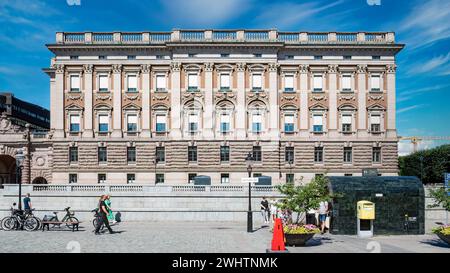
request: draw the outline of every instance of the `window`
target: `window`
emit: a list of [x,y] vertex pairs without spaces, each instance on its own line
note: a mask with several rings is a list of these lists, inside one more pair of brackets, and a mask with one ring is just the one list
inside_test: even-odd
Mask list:
[[260,74],[252,74],[252,90],[257,91],[262,89],[262,75]]
[[352,147],[344,147],[343,160],[344,163],[351,163],[352,161]]
[[294,76],[292,75],[286,75],[284,78],[284,85],[285,83],[284,91],[286,92],[290,92],[294,91]]
[[103,60],[107,59],[107,56],[103,55],[100,55],[99,58],[101,60]]
[[69,162],[72,163],[77,163],[78,161],[78,147],[69,147]]
[[108,92],[108,76],[106,75],[99,75],[99,92]]
[[380,56],[372,56],[372,59],[375,60],[380,60]]
[[197,162],[197,147],[195,146],[189,146],[188,149],[188,161],[191,162]]
[[314,59],[317,60],[322,60],[323,58],[323,56],[316,55],[315,57],[314,55]]
[[137,90],[137,76],[135,75],[128,75],[127,80],[127,87],[128,92],[136,92]]
[[292,55],[288,55],[287,54],[286,59],[294,59],[294,56]]
[[198,90],[198,75],[196,74],[188,74],[188,90],[193,91]]
[[294,147],[286,147],[285,150],[285,161],[288,163],[293,163],[294,161]]
[[166,115],[156,115],[156,132],[166,132]]
[[342,91],[350,91],[352,90],[351,85],[351,75],[343,75],[342,80]]
[[252,132],[255,133],[260,133],[262,130],[262,115],[260,113],[256,113],[252,115]]
[[342,118],[342,131],[345,132],[351,132],[352,130],[352,115],[343,115]]
[[254,162],[261,162],[262,160],[262,153],[261,146],[253,146],[252,152],[254,160],[256,161]]
[[70,56],[70,59],[73,60],[78,60],[79,58],[79,56]]
[[127,182],[128,184],[132,184],[135,183],[135,174],[127,174]]
[[222,173],[221,176],[221,184],[228,184],[230,182],[229,178],[229,174],[227,173]]
[[165,75],[157,75],[156,78],[156,91],[165,91],[166,89],[166,79]]
[[136,147],[127,147],[127,163],[135,163],[136,161]]
[[98,147],[98,162],[101,163],[107,163],[107,147]]
[[163,162],[165,162],[165,147],[156,147],[156,163]]
[[79,75],[71,75],[70,78],[70,91],[75,92],[81,91],[80,90],[80,79]]
[[380,75],[371,75],[371,91],[380,91]]
[[166,57],[163,55],[156,55],[156,59],[163,59]]
[[285,133],[290,133],[294,132],[294,115],[292,114],[287,114],[289,115],[285,115],[284,120],[285,121],[284,128]]
[[190,58],[196,57],[196,54],[194,53],[189,53],[188,56]]
[[136,59],[136,56],[134,55],[128,55],[127,58],[128,60],[132,60]]
[[155,176],[155,184],[161,184],[165,182],[165,179],[164,174],[158,173]]
[[260,173],[255,173],[254,172],[253,177],[260,177],[263,175]]
[[133,114],[129,114],[128,116],[127,114],[127,131],[130,132],[137,132],[137,115]]
[[69,174],[69,182],[70,184],[77,183],[77,174]]
[[80,116],[78,115],[71,115],[70,118],[70,132],[76,133],[80,131]]
[[323,89],[323,79],[322,75],[314,75],[313,80],[313,91],[317,92],[321,92]]
[[188,176],[188,182],[189,184],[193,184],[195,181],[195,177],[198,175],[195,173],[189,173]]
[[371,132],[379,132],[381,131],[380,124],[380,119],[381,121],[380,115],[371,115],[370,118],[370,122],[371,126],[370,128]]
[[323,116],[321,115],[313,115],[313,132],[323,132]]
[[345,173],[344,176],[353,176],[353,174],[349,173]]
[[221,54],[221,58],[226,58],[230,57],[230,54],[226,53],[222,53],[224,54]]
[[220,77],[220,90],[225,90],[225,91],[230,89],[230,74],[221,74]]
[[105,133],[109,131],[109,116],[107,115],[99,115],[99,132],[101,133]]
[[223,162],[229,162],[230,156],[230,147],[228,146],[221,146],[220,149],[220,161]]
[[198,115],[196,114],[191,113],[188,117],[188,129],[190,133],[194,133],[197,132],[198,128]]
[[228,133],[230,130],[230,115],[226,113],[222,113],[220,117],[220,132],[223,133]]
[[347,55],[343,56],[343,59],[346,60],[351,60],[352,58],[352,56],[350,55]]
[[106,174],[98,174],[98,182],[99,184],[103,184],[106,183]]
[[372,162],[375,163],[381,163],[381,147],[373,147],[372,150]]
[[314,162],[318,163],[322,163],[323,161],[323,147],[315,147],[314,152]]
[[254,57],[259,58],[263,57],[262,56],[262,54],[258,53],[254,54]]
[[293,184],[294,182],[294,174],[290,173],[286,174],[286,183],[290,183]]

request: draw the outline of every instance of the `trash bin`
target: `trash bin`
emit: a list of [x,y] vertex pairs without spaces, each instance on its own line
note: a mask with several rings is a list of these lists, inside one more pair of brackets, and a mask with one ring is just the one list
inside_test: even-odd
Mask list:
[[375,204],[372,202],[366,200],[362,200],[357,202],[357,233],[359,237],[365,237],[363,238],[372,237],[373,235],[373,222],[375,218]]

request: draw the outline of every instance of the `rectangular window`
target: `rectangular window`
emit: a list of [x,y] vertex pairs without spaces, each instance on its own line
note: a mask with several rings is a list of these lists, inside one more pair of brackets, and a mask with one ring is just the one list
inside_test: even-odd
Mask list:
[[127,80],[127,87],[128,92],[136,92],[137,90],[137,76],[135,75],[128,75]]
[[381,131],[380,124],[381,119],[379,115],[372,115],[370,116],[371,132],[379,132]]
[[165,75],[157,75],[156,78],[156,91],[165,91],[166,89],[166,79]]
[[372,59],[375,60],[380,60],[380,56],[372,56]]
[[103,60],[107,59],[107,56],[103,55],[100,55],[99,58],[101,60]]
[[132,60],[136,59],[136,56],[134,55],[128,55],[127,58],[128,60]]
[[343,58],[345,60],[351,60],[352,58],[352,56],[350,55],[344,55]]
[[69,162],[72,163],[77,163],[78,161],[78,147],[69,147]]
[[293,163],[294,161],[294,147],[286,147],[285,150],[285,161],[288,163]]
[[135,163],[136,161],[136,147],[127,147],[127,163]]
[[220,149],[220,161],[223,162],[229,162],[230,158],[230,147],[228,146],[221,146]]
[[230,182],[229,178],[229,174],[227,173],[222,173],[221,176],[221,184],[228,184]]
[[193,91],[198,90],[198,75],[196,74],[188,74],[188,90],[189,90]]
[[78,115],[71,115],[70,118],[70,132],[71,132],[75,133],[80,131],[80,116]]
[[254,57],[259,58],[263,57],[262,56],[262,54],[258,53],[254,54]]
[[166,132],[166,124],[167,120],[166,119],[166,115],[156,115],[156,132]]
[[284,81],[285,86],[284,91],[286,92],[290,92],[294,91],[294,76],[292,75],[286,75],[284,79],[285,83]]
[[313,59],[318,60],[322,60],[323,58],[323,56],[317,55],[313,57],[315,58]]
[[290,60],[294,59],[294,56],[292,55],[286,55],[286,57],[285,58]]
[[190,184],[194,184],[195,180],[195,177],[198,175],[195,173],[189,173],[188,176],[188,183]]
[[294,115],[285,115],[284,119],[285,119],[284,129],[285,133],[290,133],[294,132]]
[[197,132],[198,128],[198,115],[196,114],[190,114],[188,117],[188,123],[189,131],[190,133],[194,133]]
[[257,91],[262,89],[262,75],[260,74],[252,74],[252,90],[253,90]]
[[69,183],[72,184],[77,183],[77,174],[69,174]]
[[228,133],[230,130],[230,115],[228,114],[222,114],[220,117],[220,132],[223,133]]
[[197,147],[195,146],[189,146],[188,149],[188,161],[191,162],[197,162]]
[[260,133],[262,130],[262,115],[260,113],[256,113],[252,115],[252,132],[255,133]]
[[127,174],[127,184],[131,184],[135,183],[135,174]]
[[161,184],[165,182],[164,174],[159,173],[155,175],[155,184]]
[[101,163],[107,163],[107,147],[98,147],[98,162]]
[[109,86],[108,81],[108,76],[106,75],[99,75],[99,91],[102,92],[107,92],[109,87],[107,86]]
[[380,91],[380,75],[371,75],[370,81],[371,85],[371,91]]
[[352,130],[352,116],[350,115],[343,115],[342,118],[342,131],[345,132],[351,132]]
[[77,75],[71,75],[70,78],[70,91],[76,92],[80,91],[80,77]]
[[323,116],[321,115],[313,115],[313,132],[323,132]]
[[375,163],[381,163],[381,147],[373,147],[372,150],[372,162]]
[[106,174],[98,174],[98,184],[102,184],[106,183]]
[[323,147],[315,147],[314,152],[314,162],[319,163],[323,163]]
[[220,77],[220,90],[224,90],[226,91],[230,89],[230,75],[228,74],[221,74]]
[[109,116],[107,115],[99,115],[99,131],[100,133],[104,133],[109,131]]
[[261,162],[262,160],[262,153],[261,146],[253,146],[252,152],[253,156],[253,157],[255,160],[255,162]]
[[156,161],[157,163],[161,162],[165,162],[165,147],[156,147]]
[[137,132],[137,115],[131,114],[129,115],[127,115],[127,131],[130,132]]
[[293,184],[294,182],[294,174],[290,173],[286,174],[286,183],[290,183]]
[[222,53],[221,56],[222,58],[226,58],[230,57],[230,54],[226,53]]
[[69,59],[74,60],[78,60],[79,58],[79,56],[74,55],[69,57],[71,58]]
[[352,161],[352,147],[344,147],[343,159],[344,163],[351,163]]
[[321,92],[323,89],[323,79],[322,75],[314,75],[313,80],[313,91],[317,92]]
[[351,75],[343,75],[342,80],[342,91],[350,91],[352,90],[351,85]]

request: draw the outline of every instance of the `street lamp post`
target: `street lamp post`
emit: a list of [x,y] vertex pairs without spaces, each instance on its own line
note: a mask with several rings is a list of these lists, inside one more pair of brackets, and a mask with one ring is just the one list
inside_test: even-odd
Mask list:
[[23,166],[23,162],[25,158],[25,157],[22,150],[20,149],[19,149],[16,154],[16,178],[19,185],[18,202],[18,209],[21,210],[22,210],[22,202],[21,198],[22,194],[22,171],[24,167]]
[[[253,232],[253,222],[252,217],[251,198],[251,182],[249,182],[248,185],[248,194],[249,192],[248,199],[248,203],[247,222],[247,232]],[[246,158],[247,169],[248,173],[248,177],[250,178],[252,173],[252,166],[255,160],[251,153],[249,153]]]

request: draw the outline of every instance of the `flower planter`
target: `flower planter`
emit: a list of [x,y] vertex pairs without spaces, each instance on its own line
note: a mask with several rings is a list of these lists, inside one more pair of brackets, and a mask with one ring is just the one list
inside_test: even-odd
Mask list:
[[450,235],[445,235],[440,232],[438,232],[436,233],[438,237],[449,245],[450,245]]
[[314,233],[308,233],[306,234],[285,234],[285,244],[289,246],[305,246],[306,242],[311,239],[314,235]]

